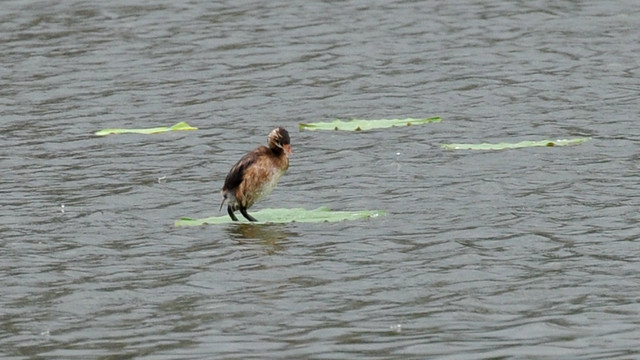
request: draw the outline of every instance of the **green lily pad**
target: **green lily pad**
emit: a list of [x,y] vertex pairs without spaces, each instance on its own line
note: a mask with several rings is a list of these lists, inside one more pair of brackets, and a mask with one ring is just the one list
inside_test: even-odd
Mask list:
[[172,131],[197,130],[197,128],[189,125],[185,122],[180,122],[175,125],[170,127],[161,127],[141,129],[107,129],[101,130],[96,132],[95,135],[102,136],[113,134],[135,133],[138,134],[154,134]]
[[[253,224],[268,223],[312,222],[337,222],[345,220],[354,220],[371,218],[386,215],[386,212],[378,210],[346,211],[333,211],[326,207],[322,207],[312,210],[307,210],[302,208],[282,209],[265,209],[249,213],[260,221]],[[185,217],[175,221],[175,226],[198,226],[206,224],[213,225],[229,223],[239,223],[232,220],[226,213],[224,216],[217,216],[200,219],[196,219]],[[244,223],[250,223],[240,215],[238,215],[239,222]]]
[[578,145],[591,139],[588,136],[583,138],[551,140],[531,141],[523,141],[515,143],[491,143],[469,144],[460,143],[442,144],[442,148],[450,150],[494,150],[513,149],[531,147],[542,147],[563,146]]
[[413,119],[415,118],[369,120],[360,119],[342,120],[336,119],[330,122],[320,122],[304,124],[300,122],[299,127],[300,130],[333,130],[356,131],[364,131],[372,129],[385,128],[401,126],[419,125],[420,124],[441,122],[443,120],[439,117],[430,117],[432,118]]

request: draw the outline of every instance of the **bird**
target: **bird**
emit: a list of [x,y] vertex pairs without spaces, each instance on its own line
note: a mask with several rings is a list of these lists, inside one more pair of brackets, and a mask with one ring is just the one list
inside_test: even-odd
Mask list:
[[271,193],[281,177],[287,170],[289,166],[289,157],[292,153],[289,133],[282,127],[277,127],[268,134],[268,146],[260,146],[242,157],[231,169],[227,175],[221,191],[222,201],[219,212],[226,202],[228,214],[233,221],[239,221],[234,212],[238,210],[248,220],[254,222],[258,220],[246,212],[255,203]]

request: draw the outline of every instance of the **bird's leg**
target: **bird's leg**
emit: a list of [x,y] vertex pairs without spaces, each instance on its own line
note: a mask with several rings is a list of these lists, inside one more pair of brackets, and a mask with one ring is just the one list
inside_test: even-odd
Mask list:
[[240,207],[240,209],[239,209],[242,215],[248,220],[254,222],[259,221],[247,213],[247,209],[244,207]]
[[227,208],[228,213],[232,220],[233,221],[238,221],[238,219],[235,215],[233,211],[232,205],[231,207],[230,204]]

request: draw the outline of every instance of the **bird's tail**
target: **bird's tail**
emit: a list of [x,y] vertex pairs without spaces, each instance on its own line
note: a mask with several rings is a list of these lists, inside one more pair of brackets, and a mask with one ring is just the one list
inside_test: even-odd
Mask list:
[[227,195],[225,194],[223,194],[223,198],[221,203],[219,211],[221,211],[222,208],[224,204],[227,199]]

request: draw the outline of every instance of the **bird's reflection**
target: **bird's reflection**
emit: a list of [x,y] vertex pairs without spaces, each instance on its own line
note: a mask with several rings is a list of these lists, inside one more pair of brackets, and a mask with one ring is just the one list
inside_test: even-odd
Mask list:
[[297,233],[286,230],[286,226],[279,224],[260,224],[242,223],[229,228],[229,234],[240,243],[248,243],[248,240],[258,240],[263,244],[272,246],[274,252],[284,249],[283,243],[285,243],[288,238],[299,236]]

